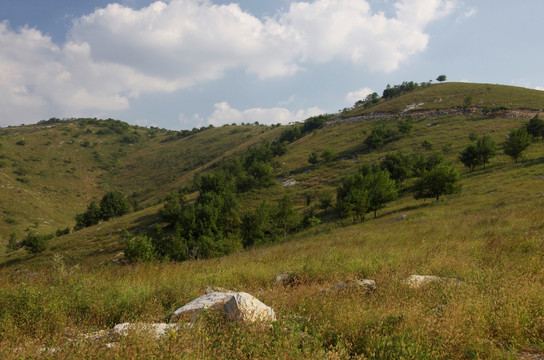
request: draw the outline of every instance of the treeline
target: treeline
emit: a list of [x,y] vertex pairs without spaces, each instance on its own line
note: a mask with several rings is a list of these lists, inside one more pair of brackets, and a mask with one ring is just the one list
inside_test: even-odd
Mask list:
[[324,114],[312,117],[305,120],[303,124],[291,127],[283,131],[280,136],[279,141],[280,143],[285,142],[290,143],[295,141],[299,139],[313,131],[319,129],[323,127],[330,116],[327,114]]
[[382,97],[387,100],[401,95],[405,93],[410,92],[419,88],[423,87],[427,87],[431,85],[431,82],[423,82],[419,84],[417,82],[409,81],[409,82],[405,81],[398,85],[391,86],[388,84],[382,93]]

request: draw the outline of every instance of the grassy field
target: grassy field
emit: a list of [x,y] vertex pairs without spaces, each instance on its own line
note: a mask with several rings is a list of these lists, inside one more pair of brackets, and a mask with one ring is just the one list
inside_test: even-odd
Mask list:
[[[502,154],[500,146],[509,132],[528,120],[475,116],[445,116],[430,123],[424,119],[415,120],[413,134],[396,138],[378,151],[369,151],[362,142],[380,120],[337,125],[320,129],[290,144],[288,153],[280,158],[279,178],[293,176],[299,183],[287,189],[277,185],[244,196],[244,207],[255,207],[263,198],[274,199],[291,192],[301,212],[314,205],[317,194],[334,192],[342,176],[356,171],[364,163],[376,161],[390,152],[423,153],[422,140],[429,140],[461,173],[462,193],[435,201],[415,200],[410,192],[401,192],[401,197],[362,223],[337,222],[325,214],[323,224],[290,236],[282,242],[216,259],[117,266],[110,260],[122,258],[121,232],[147,228],[158,221],[158,205],[52,240],[47,251],[35,256],[20,250],[8,254],[0,247],[0,341],[0,358],[117,359],[135,358],[202,359],[521,359],[524,353],[544,354],[544,249],[542,241],[544,234],[544,143],[533,143],[519,164]],[[192,327],[185,327],[161,340],[153,340],[137,334],[123,339],[112,349],[92,340],[81,340],[82,334],[109,328],[121,322],[159,322],[178,307],[205,293],[207,285],[248,292],[275,309],[278,319],[272,326],[233,324],[214,312],[203,314]],[[138,164],[156,164],[161,157],[159,148],[150,145],[166,134],[138,145],[123,158],[124,171],[101,175],[108,187],[134,178],[134,188],[146,178]],[[486,168],[470,172],[457,161],[458,152],[469,143],[468,133],[489,134],[499,145],[498,154]],[[247,127],[231,136],[241,135],[234,146],[216,148],[218,153],[232,148],[231,155],[262,139],[273,140],[283,128]],[[363,278],[376,280],[377,289],[373,294],[355,290],[320,292],[339,282]],[[450,279],[416,289],[409,288],[403,280],[413,274],[434,275]],[[311,166],[306,159],[313,150],[318,152],[332,147],[341,157],[335,162]],[[209,129],[194,136],[196,147],[199,135],[206,140],[244,127]],[[273,283],[274,277],[283,272],[293,272],[296,282],[286,287]],[[35,146],[32,135],[24,146],[14,144],[17,140],[11,129],[2,149],[18,146],[27,149]],[[181,170],[174,180],[153,179],[179,186],[193,178]],[[137,160],[143,153],[153,148],[154,155]],[[313,202],[306,206],[306,194],[314,193]],[[397,120],[386,120],[384,125],[394,128]],[[176,150],[180,160],[190,150]],[[191,171],[204,164],[191,163]],[[186,166],[172,162],[167,167]],[[449,85],[439,84],[428,90]]]

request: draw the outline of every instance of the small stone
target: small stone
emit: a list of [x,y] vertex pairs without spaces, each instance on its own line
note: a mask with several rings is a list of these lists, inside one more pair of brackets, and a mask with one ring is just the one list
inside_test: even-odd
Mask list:
[[411,288],[416,289],[434,282],[437,282],[443,280],[443,279],[437,276],[429,275],[412,275],[403,281]]
[[401,221],[407,219],[407,215],[405,214],[404,214],[400,216],[395,219],[395,221]]

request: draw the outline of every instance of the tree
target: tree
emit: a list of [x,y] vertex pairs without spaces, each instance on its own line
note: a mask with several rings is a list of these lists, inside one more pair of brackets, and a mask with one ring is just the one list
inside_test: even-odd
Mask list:
[[421,145],[425,150],[429,151],[433,149],[433,145],[431,141],[427,139],[425,139],[422,143],[422,145]]
[[363,185],[367,192],[367,201],[366,212],[374,212],[374,218],[376,218],[377,211],[383,208],[387,202],[394,200],[398,196],[394,181],[390,179],[388,171],[379,169],[374,171],[364,177]]
[[350,218],[364,220],[367,207],[368,193],[364,186],[364,176],[360,173],[349,175],[345,177],[341,185],[337,189],[337,205],[341,218]]
[[413,129],[413,122],[411,118],[406,118],[408,119],[399,121],[397,125],[398,129],[399,132],[404,135],[407,135],[411,133]]
[[402,186],[404,180],[410,177],[412,172],[411,167],[411,162],[409,157],[404,155],[399,151],[397,153],[393,153],[387,154],[381,163],[381,167],[385,169],[389,172],[390,176],[394,181]]
[[76,224],[73,230],[79,230],[83,228],[92,226],[98,224],[101,219],[101,212],[100,208],[96,202],[92,201],[88,206],[86,211],[81,214],[77,214],[75,218]]
[[514,159],[517,164],[518,159],[531,143],[531,137],[524,126],[519,128],[511,131],[507,139],[504,144],[504,153]]
[[299,214],[295,211],[291,196],[289,194],[285,194],[280,200],[277,207],[275,215],[275,220],[279,228],[283,230],[284,238],[286,237],[288,232],[294,230],[300,223]]
[[415,199],[435,198],[438,202],[440,196],[445,195],[458,193],[462,187],[457,184],[459,178],[459,174],[453,167],[446,165],[440,165],[424,173],[422,177],[415,184]]
[[496,143],[489,135],[485,135],[477,140],[476,148],[480,162],[484,167],[488,163],[491,158],[495,156],[496,152]]
[[309,155],[308,160],[308,162],[313,165],[317,165],[315,164],[319,163],[319,154],[317,152],[313,152]]
[[369,135],[365,140],[364,143],[372,150],[381,148],[392,136],[392,132],[383,125],[379,125],[374,127]]
[[446,75],[442,74],[443,75],[439,75],[436,79],[437,81],[442,82],[446,81],[447,78]]
[[29,233],[26,238],[22,240],[21,245],[28,252],[32,254],[36,254],[44,251],[47,247],[47,241],[52,237],[48,236],[41,236],[31,233]]
[[543,120],[539,118],[539,114],[536,114],[529,122],[526,126],[527,132],[531,135],[536,139],[541,138],[544,142],[544,120]]
[[481,159],[478,152],[477,147],[475,144],[469,144],[459,155],[459,159],[465,166],[469,168],[471,172],[474,170],[475,166],[481,164]]
[[321,155],[321,159],[325,162],[331,162],[335,160],[336,160],[337,156],[338,156],[336,152],[332,149],[330,148],[328,148],[322,152]]
[[100,209],[101,219],[106,221],[112,218],[118,217],[123,215],[127,213],[130,209],[130,204],[122,193],[118,191],[111,191],[106,193],[100,202]]

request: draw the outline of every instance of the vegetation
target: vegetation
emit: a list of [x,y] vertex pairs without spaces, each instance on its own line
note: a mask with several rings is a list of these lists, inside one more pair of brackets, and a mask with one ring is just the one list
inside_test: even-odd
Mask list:
[[[472,95],[474,106],[521,108],[502,119],[471,110],[471,114],[448,113],[431,119],[413,116],[410,136],[393,136],[372,152],[362,141],[377,126],[398,130],[398,123],[412,115],[395,113],[359,122],[334,123],[286,145],[287,153],[273,151],[285,127],[250,125],[203,129],[184,137],[168,130],[126,127],[115,122],[60,120],[47,124],[0,129],[3,187],[0,204],[0,227],[3,235],[0,257],[0,358],[177,358],[498,359],[521,359],[543,355],[544,275],[541,257],[543,142],[534,142],[522,152],[524,166],[516,166],[502,150],[488,157],[485,170],[460,174],[459,154],[466,148],[468,134],[488,134],[471,140],[475,146],[486,136],[500,145],[512,129],[526,126],[535,113],[527,110],[544,106],[531,91],[506,87],[502,98],[500,86],[446,83],[418,89],[372,106],[370,110],[423,102],[438,109]],[[122,322],[160,322],[175,309],[203,294],[207,285],[248,292],[274,308],[279,319],[269,327],[232,322],[211,311],[203,314],[192,324],[157,340],[136,333],[108,348],[92,340],[92,333]],[[119,189],[131,202],[139,200],[142,209],[69,234],[65,228],[73,226],[73,216],[112,189]],[[353,289],[323,291],[349,279],[375,279],[378,291],[370,294]],[[464,191],[443,201],[421,202],[414,195],[437,199],[432,189],[452,177],[451,188]],[[56,233],[40,253],[18,250],[25,238]],[[404,281],[411,274],[435,275],[447,279],[413,290]],[[319,155],[325,149],[335,149],[337,160],[309,167],[308,156],[313,150]],[[284,271],[293,274],[293,282],[285,287],[272,281]],[[122,137],[135,131],[140,134],[136,143],[126,144]],[[277,179],[293,177],[298,183],[284,189]],[[372,210],[372,194],[385,201],[380,209]],[[438,151],[422,151],[422,140],[429,140]],[[23,153],[15,143],[23,137],[27,141]],[[360,223],[361,219],[376,211],[376,217]],[[26,185],[15,179],[22,176],[31,180]],[[425,96],[443,99],[428,103]],[[443,173],[432,182],[430,173]],[[121,265],[123,258],[136,264]],[[343,220],[335,209],[345,210]]]
[[507,139],[504,144],[504,150],[505,154],[511,157],[517,163],[523,152],[528,148],[531,143],[531,138],[525,127],[521,127],[511,131]]
[[415,185],[415,199],[435,198],[437,202],[440,196],[459,193],[461,189],[460,185],[458,184],[459,174],[455,169],[447,165],[439,165],[430,170],[425,172]]

